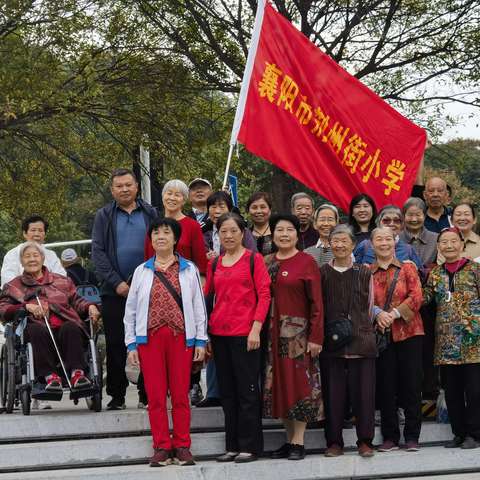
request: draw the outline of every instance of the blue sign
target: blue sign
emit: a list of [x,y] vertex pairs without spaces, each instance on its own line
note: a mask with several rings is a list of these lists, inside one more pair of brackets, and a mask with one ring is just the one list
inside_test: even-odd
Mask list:
[[232,198],[234,206],[238,208],[238,180],[237,176],[229,174],[228,177],[228,181],[230,194]]

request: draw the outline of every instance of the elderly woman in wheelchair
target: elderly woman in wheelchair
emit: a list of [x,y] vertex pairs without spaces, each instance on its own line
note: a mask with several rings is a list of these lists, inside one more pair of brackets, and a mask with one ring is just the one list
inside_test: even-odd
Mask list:
[[[84,352],[88,341],[89,335],[86,325],[82,318],[89,317],[94,324],[98,321],[100,313],[96,305],[88,302],[77,294],[74,284],[69,278],[50,272],[44,265],[44,248],[36,242],[25,242],[20,249],[20,260],[24,270],[22,274],[5,284],[0,299],[0,315],[3,322],[10,322],[19,316],[19,312],[23,311],[27,319],[24,325],[23,334],[25,341],[31,343],[33,351],[33,362],[36,379],[44,379],[46,393],[62,393],[62,380],[59,372],[63,373],[72,392],[90,388],[91,382],[85,373],[86,365]],[[60,362],[61,368],[56,365]]]

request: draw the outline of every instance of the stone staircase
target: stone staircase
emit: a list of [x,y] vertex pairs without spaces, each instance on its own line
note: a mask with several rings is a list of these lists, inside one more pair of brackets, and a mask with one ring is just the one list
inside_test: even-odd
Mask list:
[[[67,402],[55,405],[53,410],[33,412],[29,418],[18,412],[0,415],[0,480],[59,479],[68,476],[69,480],[87,479],[91,480],[113,478],[117,480],[158,478],[160,472],[163,479],[243,480],[254,474],[255,480],[286,479],[403,478],[429,474],[435,477],[451,474],[460,480],[463,473],[480,472],[480,450],[445,449],[441,444],[451,438],[450,426],[428,422],[423,424],[421,440],[422,448],[417,454],[401,451],[379,454],[370,459],[362,459],[355,452],[355,429],[344,430],[345,445],[349,451],[342,457],[328,459],[319,454],[325,447],[323,430],[307,430],[306,443],[309,454],[303,462],[263,460],[247,465],[219,464],[210,460],[224,451],[223,415],[220,408],[192,409],[192,452],[199,461],[195,467],[170,466],[159,470],[150,468],[145,464],[151,453],[151,442],[147,412],[134,408],[134,399],[130,398],[128,410],[113,412],[91,413],[82,403],[75,407]],[[272,451],[284,442],[284,433],[277,421],[264,421],[265,451]],[[378,430],[376,442],[380,441]]]

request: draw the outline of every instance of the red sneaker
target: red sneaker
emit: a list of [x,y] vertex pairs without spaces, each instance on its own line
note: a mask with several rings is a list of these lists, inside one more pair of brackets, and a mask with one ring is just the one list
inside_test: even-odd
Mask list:
[[173,462],[178,465],[184,466],[191,465],[195,465],[195,463],[192,455],[188,447],[180,447],[175,449],[175,453],[174,455]]
[[151,457],[150,462],[150,466],[153,467],[160,467],[169,465],[172,463],[170,450],[168,451],[164,449],[154,449],[154,455]]
[[88,388],[91,384],[90,380],[85,376],[83,370],[82,370],[76,369],[78,370],[74,370],[72,374],[71,379],[72,388],[77,389]]
[[45,390],[50,391],[62,391],[62,383],[61,379],[56,373],[52,373],[46,377],[47,384],[46,385]]

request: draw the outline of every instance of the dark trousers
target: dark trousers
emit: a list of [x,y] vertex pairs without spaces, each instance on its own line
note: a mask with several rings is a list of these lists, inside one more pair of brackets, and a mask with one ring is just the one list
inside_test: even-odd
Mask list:
[[217,375],[222,405],[225,417],[226,451],[237,452],[245,452],[260,454],[263,450],[263,436],[261,418],[261,399],[259,387],[260,361],[261,353],[259,349],[247,353],[247,337],[211,336],[212,346],[217,369]]
[[398,414],[397,409],[400,404],[404,409],[405,417],[404,437],[406,441],[418,441],[420,434],[422,417],[421,410],[422,362],[422,352],[423,336],[415,336],[400,342],[391,342],[385,351],[381,353],[378,359],[377,380],[377,387],[379,394],[381,417],[381,430],[384,440],[390,440],[398,444],[400,437]]
[[441,366],[442,381],[445,388],[445,398],[452,430],[453,434],[463,438],[469,435],[480,442],[480,363],[475,364],[453,365],[447,365]]
[[[32,344],[34,360],[34,368],[36,376],[46,376],[52,373],[63,374],[61,367],[57,370],[57,365],[59,362],[53,342],[47,328],[44,323],[33,321],[29,321],[25,330],[25,339]],[[68,374],[70,375],[73,370],[78,369],[85,370],[84,350],[87,337],[79,325],[71,321],[63,323],[60,327],[53,330],[54,336]]]
[[[102,313],[106,345],[107,381],[106,390],[107,394],[116,399],[124,399],[126,393],[126,389],[129,383],[125,373],[125,368],[127,353],[125,342],[125,335],[123,319],[125,311],[126,298],[119,296],[102,296]],[[137,386],[138,389],[139,399],[143,403],[148,403],[143,380],[143,375],[140,375]]]
[[374,436],[375,390],[375,358],[360,358],[356,359],[334,358],[321,358],[322,384],[326,413],[325,433],[328,447],[334,444],[344,447],[342,432],[347,402],[348,397],[356,420],[357,444],[363,442],[371,445]]
[[420,311],[423,322],[425,334],[423,338],[423,373],[422,398],[428,400],[436,400],[439,393],[439,368],[434,365],[434,356],[435,334],[434,330],[435,320],[435,306],[431,304],[423,307]]

